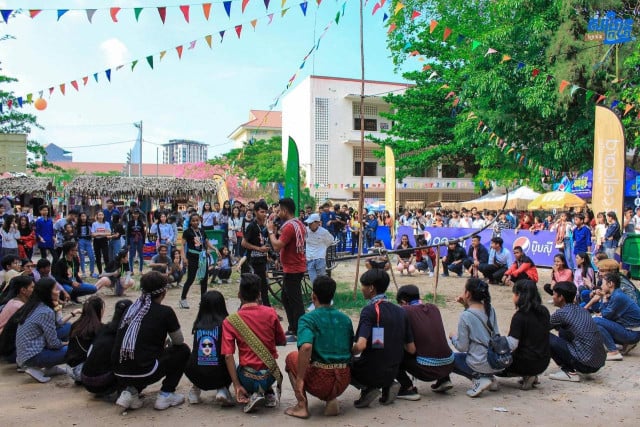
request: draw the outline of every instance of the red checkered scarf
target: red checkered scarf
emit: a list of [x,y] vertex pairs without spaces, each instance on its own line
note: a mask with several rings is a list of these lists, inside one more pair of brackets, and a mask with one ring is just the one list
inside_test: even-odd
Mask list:
[[296,253],[305,253],[305,242],[306,228],[298,218],[293,218],[288,220],[282,225],[282,229],[289,224],[293,226],[296,239]]

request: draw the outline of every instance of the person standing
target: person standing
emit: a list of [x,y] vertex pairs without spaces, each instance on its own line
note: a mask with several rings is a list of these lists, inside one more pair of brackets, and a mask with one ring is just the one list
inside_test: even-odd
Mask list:
[[305,253],[305,225],[295,217],[295,202],[290,198],[279,199],[279,217],[283,223],[280,229],[280,234],[279,238],[275,236],[276,227],[271,221],[267,224],[270,242],[274,250],[280,251],[280,260],[284,274],[282,288],[282,300],[289,324],[287,342],[296,342],[298,320],[304,313],[301,284],[305,272],[307,267]]
[[575,227],[573,231],[573,240],[574,244],[573,249],[573,255],[574,259],[577,254],[582,253],[586,253],[591,252],[592,238],[591,230],[585,223],[585,218],[584,214],[580,213],[574,216]]
[[18,240],[20,237],[20,233],[17,228],[17,224],[14,215],[7,215],[4,222],[0,228],[0,232],[2,243],[2,249],[1,253],[2,257],[10,255],[18,256]]
[[54,265],[58,259],[54,250],[55,234],[54,236],[53,222],[49,214],[49,206],[43,205],[40,209],[40,216],[36,221],[35,225],[36,231],[36,237],[37,245],[41,253],[41,257],[46,259],[49,252],[52,256]]
[[327,250],[334,242],[333,236],[325,229],[321,225],[320,214],[311,214],[306,221],[307,225],[306,236],[306,257],[307,269],[311,283],[314,283],[317,277],[326,275],[326,254]]
[[248,224],[244,237],[241,243],[242,247],[247,250],[247,257],[249,261],[249,265],[253,268],[254,274],[260,277],[261,283],[260,291],[262,304],[271,307],[268,294],[268,284],[266,274],[268,252],[269,252],[267,227],[266,226],[268,207],[264,200],[260,200],[254,204],[255,215],[255,219]]
[[139,272],[142,273],[144,264],[143,251],[144,244],[146,233],[146,229],[145,224],[141,217],[141,211],[136,208],[136,209],[131,212],[131,219],[126,224],[126,229],[127,243],[129,246],[129,271],[134,272],[134,260],[137,252],[139,259]]
[[109,258],[108,239],[111,234],[111,228],[110,223],[105,222],[104,213],[100,211],[96,214],[96,218],[91,227],[91,234],[93,238],[93,246],[96,259],[98,274],[102,274],[103,270],[103,266],[102,262],[104,259],[104,267],[109,263]]
[[112,222],[112,218],[114,214],[120,215],[120,211],[115,207],[115,203],[113,199],[108,199],[106,202],[107,207],[103,210],[105,221],[110,223]]
[[200,226],[200,215],[194,212],[189,219],[189,228],[184,231],[182,239],[183,243],[182,250],[183,259],[187,259],[187,279],[182,290],[181,299],[179,304],[182,309],[190,309],[187,299],[189,289],[195,280],[199,280],[200,286],[201,296],[205,294],[207,290],[208,272],[208,258],[207,249],[215,250],[215,248],[207,238]]
[[620,225],[617,218],[615,211],[610,211],[606,213],[606,220],[608,224],[603,240],[603,244],[604,250],[607,255],[610,259],[614,259],[614,257],[621,235]]
[[95,271],[95,256],[92,241],[92,234],[91,232],[92,226],[88,219],[87,213],[81,212],[76,225],[76,234],[78,241],[78,245],[80,264],[80,268],[83,275],[85,275],[85,254],[89,259],[89,269],[91,277],[95,278],[98,277]]

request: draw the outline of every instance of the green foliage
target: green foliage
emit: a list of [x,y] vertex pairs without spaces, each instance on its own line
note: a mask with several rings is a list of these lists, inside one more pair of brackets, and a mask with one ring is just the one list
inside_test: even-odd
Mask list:
[[242,148],[235,148],[224,154],[208,161],[213,165],[227,165],[231,166],[231,173],[251,180],[255,179],[262,184],[270,182],[284,182],[285,172],[282,159],[281,144],[281,137],[273,137],[268,140],[259,140],[252,143],[245,142]]
[[[597,11],[619,10],[627,6],[624,1],[532,0],[500,0],[486,1],[450,0],[404,0],[405,8],[390,19],[398,28],[389,35],[388,44],[398,68],[407,61],[411,52],[417,51],[428,61],[429,69],[404,74],[416,84],[403,94],[386,96],[394,112],[388,116],[396,123],[388,138],[377,142],[394,148],[400,178],[439,164],[461,164],[479,180],[510,181],[514,179],[531,179],[531,185],[540,186],[541,169],[582,172],[592,167],[594,107],[595,96],[587,100],[585,90],[572,91],[571,84],[561,94],[558,89],[562,80],[607,96],[608,105],[615,99],[633,98],[638,92],[625,94],[625,85],[638,87],[638,59],[633,60],[634,43],[621,45],[619,51],[621,84],[616,78],[615,52],[601,43],[584,41],[588,21]],[[493,134],[504,139],[508,146],[504,150],[496,144],[498,137],[488,138]],[[413,21],[409,18],[414,10],[419,10],[423,16]],[[445,28],[450,28],[452,32],[445,44],[442,40]],[[439,22],[432,34],[429,26],[431,18]],[[527,158],[526,163],[515,159],[515,152]],[[487,54],[489,47],[498,50],[497,54]],[[503,53],[512,56],[511,60],[503,60]],[[399,0],[393,0],[392,11]]]

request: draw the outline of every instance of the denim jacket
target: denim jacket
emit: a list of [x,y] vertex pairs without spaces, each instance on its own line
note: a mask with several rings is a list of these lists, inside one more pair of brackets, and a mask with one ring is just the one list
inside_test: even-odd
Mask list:
[[626,295],[622,290],[618,288],[613,291],[607,303],[603,303],[601,311],[602,317],[615,322],[628,329],[633,328],[640,327],[640,306],[633,300]]

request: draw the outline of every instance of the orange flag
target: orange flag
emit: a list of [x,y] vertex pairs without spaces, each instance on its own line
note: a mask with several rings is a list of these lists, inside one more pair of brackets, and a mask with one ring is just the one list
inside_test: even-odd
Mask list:
[[599,96],[596,101],[596,104],[598,104],[602,102],[602,101],[606,99],[606,96],[604,95],[599,95]]
[[84,85],[86,86],[88,82],[88,76],[86,76],[82,78],[83,82],[83,86]]
[[182,55],[183,50],[183,46],[181,45],[179,46],[175,47],[178,54],[180,60]]
[[624,112],[623,117],[627,115],[629,112],[634,106],[633,104],[626,104]]
[[394,31],[397,27],[395,23],[391,23],[390,27],[389,25],[388,34],[389,34]]
[[562,80],[560,84],[559,91],[561,93],[563,92],[569,83],[568,81],[564,80]]
[[42,11],[38,9],[33,9],[29,11],[29,13],[31,18],[34,18]]
[[438,24],[438,22],[434,20],[431,20],[430,23],[430,33],[433,33]]
[[65,84],[60,84],[60,91],[61,91],[64,96],[65,94]]
[[120,12],[121,8],[119,7],[114,7],[110,8],[110,14],[113,21],[114,22],[118,22],[117,15]]
[[452,31],[450,28],[445,28],[444,32],[443,41],[446,41],[449,36],[451,35]]
[[250,21],[251,24],[254,30],[255,30],[258,20],[256,19],[254,19]]
[[209,19],[211,8],[211,3],[203,3],[202,6],[204,15],[206,20],[210,20]]
[[245,9],[249,2],[249,0],[242,0],[242,4],[241,9],[242,13],[244,13]]
[[179,7],[183,15],[186,22],[189,23],[189,14],[190,6],[188,5],[182,5]]

